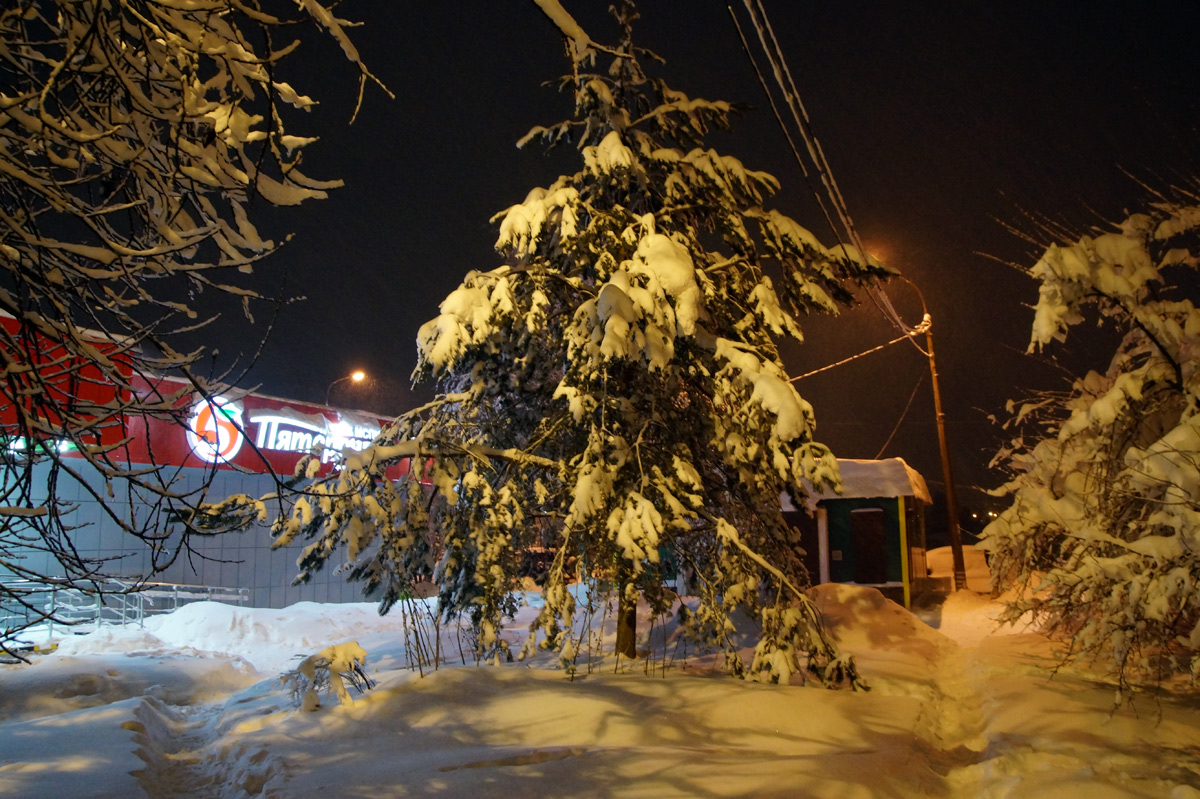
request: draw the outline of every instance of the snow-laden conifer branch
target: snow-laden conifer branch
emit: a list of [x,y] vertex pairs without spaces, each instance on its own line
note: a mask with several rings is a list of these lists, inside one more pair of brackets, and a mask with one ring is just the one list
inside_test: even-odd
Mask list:
[[[836,309],[857,286],[885,273],[881,265],[843,249],[825,247],[796,221],[764,206],[779,188],[777,180],[703,144],[708,129],[726,126],[733,105],[691,99],[644,73],[628,34],[633,6],[623,2],[616,10],[623,36],[609,70],[564,81],[576,104],[572,120],[540,129],[551,143],[571,139],[578,145],[579,166],[497,215],[499,267],[468,273],[419,332],[417,378],[437,380],[443,397],[395,420],[368,454],[348,458],[339,473],[305,488],[293,514],[276,522],[280,543],[304,540],[302,576],[331,562],[344,545],[348,573],[377,595],[385,610],[427,580],[437,585],[440,613],[470,621],[482,660],[551,649],[570,670],[595,661],[574,630],[580,609],[570,583],[583,581],[593,597],[611,597],[621,621],[618,643],[622,657],[639,656],[630,610],[640,597],[656,616],[674,611],[679,597],[666,578],[678,568],[678,584],[700,594],[683,624],[693,637],[726,652],[730,672],[778,682],[812,669],[824,680],[855,679],[852,664],[836,655],[807,598],[798,534],[783,522],[780,496],[802,497],[806,485],[838,485],[836,459],[816,438],[813,411],[789,382],[779,355],[776,337],[798,336],[808,312]],[[517,653],[501,632],[516,589],[535,576],[546,603]],[[742,664],[733,623],[743,612],[763,635],[753,665]],[[532,553],[553,553],[546,573],[527,571]],[[395,480],[388,467],[408,457],[407,473]]]

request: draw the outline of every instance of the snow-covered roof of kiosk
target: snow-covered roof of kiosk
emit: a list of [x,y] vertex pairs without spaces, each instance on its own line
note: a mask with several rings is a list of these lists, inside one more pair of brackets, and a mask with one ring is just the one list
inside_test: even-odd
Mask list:
[[809,491],[807,502],[812,508],[822,500],[830,499],[867,498],[912,496],[928,504],[933,503],[923,476],[906,463],[901,457],[880,460],[837,459],[844,489],[839,494],[829,490],[817,492],[805,483]]

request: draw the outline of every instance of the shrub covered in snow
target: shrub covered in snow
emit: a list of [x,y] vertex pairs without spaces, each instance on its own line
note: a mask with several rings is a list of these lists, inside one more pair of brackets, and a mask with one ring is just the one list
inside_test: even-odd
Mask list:
[[1030,589],[1009,605],[1010,619],[1028,612],[1070,641],[1069,654],[1107,657],[1123,682],[1196,668],[1200,641],[1200,333],[1200,313],[1194,305],[1200,214],[1195,195],[1184,195],[1126,219],[1116,230],[1049,247],[1030,272],[1041,283],[1030,348],[1043,348],[1094,313],[1124,336],[1105,372],[1089,372],[1062,395],[1043,395],[1015,410],[1009,427],[1020,433],[998,459],[1012,475],[1001,491],[1012,503],[983,533],[998,586]]
[[332,645],[313,655],[306,657],[296,668],[282,675],[281,682],[291,691],[294,703],[300,710],[313,711],[321,707],[321,696],[334,695],[341,704],[351,702],[347,683],[361,694],[375,685],[364,670],[367,654],[356,641],[341,644]]

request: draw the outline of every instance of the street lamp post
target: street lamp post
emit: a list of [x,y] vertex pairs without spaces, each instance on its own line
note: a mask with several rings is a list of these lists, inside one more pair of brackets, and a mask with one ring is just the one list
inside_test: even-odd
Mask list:
[[923,325],[926,338],[927,350],[926,354],[930,370],[936,421],[945,490],[945,496],[948,530],[952,555],[954,590],[967,589],[964,554],[958,516],[955,481],[952,469],[945,424],[945,415],[942,404],[938,372],[935,359],[931,317],[923,294],[914,282],[902,277],[900,279],[909,284],[916,292],[921,301],[923,313]]
[[332,381],[327,388],[325,403],[328,407],[330,403],[330,396],[332,388],[339,383],[349,380],[355,383],[361,383],[366,377],[365,371],[357,370],[352,373]]

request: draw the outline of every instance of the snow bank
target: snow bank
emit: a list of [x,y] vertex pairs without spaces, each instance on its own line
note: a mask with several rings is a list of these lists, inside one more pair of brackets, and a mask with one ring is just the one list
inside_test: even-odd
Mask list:
[[136,755],[131,726],[136,724],[134,713],[140,700],[131,698],[103,706],[3,725],[0,740],[0,796],[28,799],[127,799],[141,794],[138,783],[132,773],[144,765]]
[[264,674],[276,674],[293,667],[296,662],[324,648],[331,643],[339,643],[379,632],[401,633],[402,621],[398,614],[380,617],[375,603],[355,603],[336,605],[311,602],[300,602],[283,609],[246,608],[211,602],[199,602],[185,606],[174,613],[147,619],[146,630],[166,644],[177,647],[186,647],[242,657]]
[[316,712],[275,717],[276,723],[237,739],[244,751],[288,752],[288,774],[277,774],[262,787],[265,795],[276,789],[291,799],[323,798],[334,784],[346,795],[388,795],[399,784],[415,794],[502,797],[746,797],[842,796],[868,799],[903,785],[912,796],[928,774],[928,764],[912,754],[917,743],[911,730],[921,709],[916,702],[901,698],[752,684],[720,678],[593,675],[570,682],[559,672],[518,668],[444,669],[423,679],[402,673],[357,702]]
[[[991,589],[991,575],[984,551],[977,549],[970,545],[964,545],[963,552],[967,581],[967,590],[978,593],[989,593]],[[926,563],[932,578],[953,578],[953,556],[951,547],[946,546],[927,550],[926,555]]]
[[853,655],[863,676],[872,687],[879,688],[886,685],[889,692],[912,693],[900,686],[906,684],[924,685],[935,677],[930,667],[955,646],[954,642],[899,605],[884,597],[876,588],[831,583],[815,587],[810,593],[839,648]]

